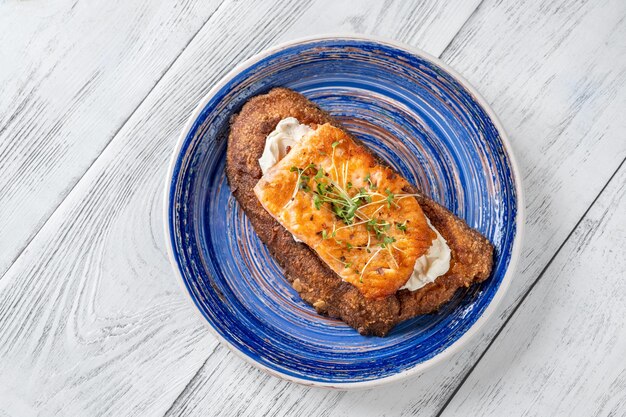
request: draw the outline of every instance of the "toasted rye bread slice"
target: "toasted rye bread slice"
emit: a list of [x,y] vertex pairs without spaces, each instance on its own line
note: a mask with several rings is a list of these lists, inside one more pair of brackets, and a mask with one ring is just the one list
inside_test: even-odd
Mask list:
[[[231,190],[253,225],[257,233],[284,271],[287,278],[304,301],[312,305],[318,313],[339,318],[363,335],[384,336],[398,323],[421,314],[433,313],[443,304],[451,299],[457,289],[481,282],[489,277],[493,264],[493,247],[488,240],[442,206],[426,197],[418,197],[418,202],[433,225],[447,241],[451,251],[451,269],[435,281],[416,291],[400,290],[396,294],[380,299],[366,299],[357,288],[343,280],[334,272],[305,244],[295,242],[291,234],[262,207],[253,190],[262,175],[258,160],[263,151],[267,135],[274,130],[279,121],[287,117],[294,117],[306,125],[329,123],[341,127],[330,116],[300,94],[286,88],[275,88],[267,94],[254,97],[245,104],[238,115],[233,116],[228,141],[226,172]],[[414,187],[406,192],[419,193]]]

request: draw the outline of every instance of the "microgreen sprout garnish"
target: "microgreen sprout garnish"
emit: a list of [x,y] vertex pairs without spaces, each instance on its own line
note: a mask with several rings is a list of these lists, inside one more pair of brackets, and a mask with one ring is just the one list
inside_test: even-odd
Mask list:
[[310,191],[310,187],[308,184],[309,178],[310,177],[302,175],[301,178],[299,185],[299,189],[304,190],[302,191],[308,192]]
[[338,141],[336,141],[332,143],[332,156],[331,154],[332,167],[334,171],[335,175],[335,177],[339,182],[339,177],[336,165],[335,164],[335,151],[340,142]]
[[386,196],[385,200],[387,204],[387,207],[390,208],[393,203],[396,207],[400,207],[399,206],[398,204],[394,202],[395,195],[388,189],[386,189],[385,192],[386,192]]
[[289,206],[294,201],[298,191],[301,189],[307,192],[310,188],[308,184],[309,177],[305,175],[304,177],[306,181],[303,181],[303,174],[308,168],[308,166],[304,169],[294,166],[290,167],[290,172],[297,172],[296,186],[295,186],[291,197],[285,207]]
[[405,232],[406,232],[407,224],[406,226],[407,222],[406,220],[402,223],[396,223],[395,225],[397,229],[402,231]]
[[395,245],[392,245],[393,249],[394,249],[400,252],[405,253],[406,251],[402,249],[401,249]]
[[383,248],[379,248],[369,259],[361,271],[359,278],[359,282],[362,283],[363,283],[363,275],[366,269],[371,262],[378,254],[382,249]]
[[[361,250],[369,254],[367,262],[357,268],[351,261],[343,256],[339,259],[329,254],[334,259],[348,269],[359,275],[359,281],[363,282],[364,276],[373,261],[383,250],[389,253],[388,259],[389,267],[399,267],[393,251],[405,252],[394,244],[398,241],[390,232],[392,227],[402,232],[406,232],[407,220],[400,222],[390,222],[385,219],[384,212],[380,213],[385,208],[389,209],[393,206],[401,208],[397,201],[403,198],[418,195],[401,193],[395,194],[389,189],[377,191],[378,186],[373,181],[370,172],[364,176],[363,187],[356,187],[348,180],[349,164],[345,162],[339,166],[335,165],[334,154],[339,141],[332,143],[332,164],[327,172],[322,166],[310,164],[303,168],[292,166],[290,171],[297,174],[294,190],[290,203],[295,199],[297,192],[301,191],[310,195],[314,206],[318,210],[324,210],[333,214],[337,220],[343,223],[333,222],[330,230],[326,225],[318,233],[323,240],[333,240],[340,247],[348,251]],[[363,224],[367,232],[367,244],[357,245],[335,237],[338,231],[356,227]],[[371,206],[371,210],[363,211]]]
[[322,201],[318,194],[315,194],[313,198],[314,205],[318,211],[321,207],[323,202]]
[[397,194],[396,197],[397,197],[396,200],[399,200],[410,197],[418,197],[421,195],[419,194],[407,194],[401,193],[403,194]]
[[377,185],[373,183],[370,173],[367,173],[364,179],[368,184],[368,185],[371,190],[375,190],[378,188]]
[[[352,224],[357,215],[357,211],[364,201],[372,201],[368,193],[363,190],[352,196],[339,184],[330,177],[325,175],[323,168],[311,164],[304,169],[292,167],[290,171],[298,173],[297,185],[293,198],[297,190],[301,190],[313,193],[313,202],[317,210],[325,204],[329,205],[332,212],[341,220],[348,225]],[[313,190],[310,184],[312,175],[315,184]],[[315,170],[314,175],[308,174],[314,174],[308,170]]]
[[387,246],[395,242],[396,240],[394,237],[390,236],[384,236],[383,241],[380,245],[383,248],[387,248]]
[[360,188],[359,189],[359,193],[357,194],[358,198],[362,199],[362,202],[367,203],[371,203],[372,201],[371,195],[365,190],[366,189],[362,187]]
[[386,235],[386,231],[390,228],[391,224],[386,221],[382,220],[370,219],[366,224],[367,230],[376,234],[377,239],[381,239]]

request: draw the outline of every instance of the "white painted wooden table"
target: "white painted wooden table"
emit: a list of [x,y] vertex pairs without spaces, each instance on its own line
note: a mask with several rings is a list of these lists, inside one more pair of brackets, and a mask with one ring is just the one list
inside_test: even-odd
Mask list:
[[[51,2],[6,0],[0,4],[0,416],[205,416],[209,415],[386,416],[626,416],[626,125],[626,1],[582,1],[407,1],[273,0],[245,1],[56,0]],[[162,185],[168,159],[185,119],[211,85],[237,63],[272,44],[297,37],[326,32],[367,33],[398,40],[428,51],[461,72],[491,103],[509,134],[523,174],[528,218],[521,266],[497,315],[460,355],[416,378],[370,391],[342,392],[304,388],[269,377],[242,362],[218,344],[180,293],[166,256],[162,227]]]

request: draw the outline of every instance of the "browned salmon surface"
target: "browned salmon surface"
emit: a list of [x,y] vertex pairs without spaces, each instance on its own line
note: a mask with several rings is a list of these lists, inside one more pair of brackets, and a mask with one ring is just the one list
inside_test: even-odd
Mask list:
[[406,283],[412,273],[416,260],[427,251],[436,235],[428,225],[420,206],[414,195],[402,191],[409,185],[406,180],[389,168],[378,163],[364,147],[352,140],[343,130],[325,123],[308,135],[260,179],[254,190],[264,208],[290,232],[313,249],[322,260],[344,280],[354,285],[368,298],[379,298],[393,294]]

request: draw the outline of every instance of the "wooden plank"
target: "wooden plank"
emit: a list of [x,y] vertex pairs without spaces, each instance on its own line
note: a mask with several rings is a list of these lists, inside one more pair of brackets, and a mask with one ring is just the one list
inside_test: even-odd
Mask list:
[[493,416],[623,416],[626,409],[626,322],[626,210],[626,166],[624,164],[598,199],[545,273],[545,277],[533,289],[444,412],[443,416],[465,416],[470,415]]
[[[351,30],[353,23],[367,14],[368,6],[379,7],[374,0],[347,14],[343,6],[328,2],[260,1],[253,3],[228,1],[220,7],[83,177],[0,281],[0,415],[157,415],[165,413],[208,357],[219,358],[220,350],[212,357],[216,342],[181,293],[166,256],[162,231],[162,187],[169,157],[182,125],[199,100],[226,71],[247,56],[266,47],[288,31],[297,35],[297,28],[325,13],[337,20],[333,31]],[[451,40],[457,28],[449,27],[450,16],[463,11],[467,17],[472,10],[448,6],[443,2],[420,3],[407,10],[405,4],[398,2],[376,9],[383,17],[367,18],[360,29],[390,36],[396,35],[392,27],[374,27],[379,22],[396,22],[401,37],[423,47],[422,39],[444,38],[436,43],[441,49]],[[224,395],[235,396],[261,389],[251,378],[239,386],[222,387]],[[414,25],[416,33],[406,29],[407,25]],[[220,408],[208,412],[219,413]]]
[[314,12],[306,13],[297,19],[294,24],[278,37],[280,42],[300,37],[331,33],[352,33],[373,35],[391,39],[415,46],[435,56],[439,56],[449,44],[455,35],[478,5],[480,0],[465,1],[458,5],[454,5],[441,1],[410,2],[397,0],[387,1],[360,1],[358,7],[351,1],[319,0],[315,2]]
[[[371,391],[340,393],[285,386],[283,382],[253,373],[254,384],[243,384],[244,369],[230,362],[236,360],[229,354],[220,354],[210,358],[172,410],[172,415],[195,415],[201,410],[213,410],[221,403],[231,404],[231,396],[246,404],[236,407],[246,416],[261,411],[275,414],[333,415],[437,415],[509,314],[564,241],[626,154],[626,142],[622,139],[626,121],[621,114],[626,105],[626,52],[623,48],[625,5],[620,1],[575,3],[561,2],[545,6],[542,2],[484,1],[441,57],[463,73],[493,105],[509,134],[521,167],[526,192],[527,222],[523,256],[510,290],[495,317],[485,328],[483,336],[470,342],[465,350],[450,361],[412,380]],[[271,399],[257,393],[274,393]],[[229,387],[220,394],[219,384]]]
[[0,209],[0,277],[89,167],[183,49],[223,0],[166,2],[105,0],[87,1],[62,0],[51,2],[0,2],[0,147],[0,191],[2,198]]

